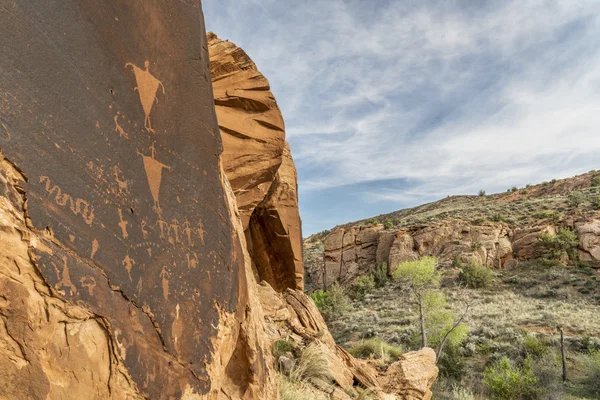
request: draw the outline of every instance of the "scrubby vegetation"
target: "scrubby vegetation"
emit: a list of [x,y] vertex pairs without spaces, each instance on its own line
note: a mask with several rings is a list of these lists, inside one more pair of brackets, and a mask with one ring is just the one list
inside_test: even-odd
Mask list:
[[335,281],[331,286],[329,290],[317,290],[311,293],[310,295],[319,310],[323,315],[326,320],[337,318],[350,309],[348,297],[345,290]]
[[354,344],[348,351],[355,357],[365,359],[378,359],[384,361],[396,361],[402,353],[402,347],[391,345],[378,338],[372,338],[370,339],[362,340]]
[[459,281],[464,284],[470,288],[476,289],[481,288],[486,288],[490,286],[493,280],[493,275],[492,271],[488,268],[472,260],[468,265],[462,265],[462,263],[459,263],[458,268],[460,269],[459,276]]
[[[358,357],[380,359],[379,368],[386,368],[393,358],[383,356],[387,345],[407,351],[419,349],[423,344],[422,330],[427,344],[439,351],[438,364],[440,375],[433,388],[435,400],[477,399],[570,400],[600,400],[600,269],[585,260],[585,253],[580,253],[572,222],[598,219],[600,207],[600,175],[591,173],[578,186],[555,180],[495,195],[452,197],[411,209],[380,216],[386,228],[418,229],[422,226],[451,218],[469,221],[474,225],[498,223],[513,231],[536,232],[547,227],[549,233],[541,235],[536,245],[529,248],[532,254],[506,269],[490,268],[456,258],[452,264],[439,268],[432,262],[423,259],[392,266],[392,279],[388,279],[388,265],[382,265],[360,280],[360,295],[350,299],[352,310],[341,316],[329,319],[328,324],[335,339]],[[567,381],[563,382],[559,326],[563,329]],[[473,243],[470,251],[484,253],[478,243]],[[442,351],[438,347],[448,332]]]

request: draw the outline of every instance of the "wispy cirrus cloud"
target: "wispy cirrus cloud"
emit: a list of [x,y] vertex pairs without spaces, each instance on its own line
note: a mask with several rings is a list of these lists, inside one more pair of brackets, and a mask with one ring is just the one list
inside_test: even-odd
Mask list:
[[320,0],[312,1],[204,0],[207,27],[244,48],[268,78],[286,120],[287,132],[300,176],[301,209],[306,234],[340,223],[420,203],[451,194],[474,193],[482,187],[490,192],[579,173],[598,167],[600,150],[600,45],[600,2],[593,0],[434,1],[396,1]]

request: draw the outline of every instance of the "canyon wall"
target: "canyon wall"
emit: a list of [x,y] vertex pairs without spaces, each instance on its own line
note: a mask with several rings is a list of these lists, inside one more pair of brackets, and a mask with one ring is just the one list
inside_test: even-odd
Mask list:
[[475,261],[490,268],[508,268],[517,266],[519,261],[535,258],[538,254],[536,244],[541,233],[557,234],[559,227],[567,227],[573,230],[579,238],[579,258],[593,265],[600,265],[600,219],[588,218],[576,221],[570,220],[559,226],[546,220],[534,225],[516,228],[502,222],[493,222],[489,221],[477,224],[459,219],[449,219],[423,225],[392,229],[384,229],[383,224],[358,226],[334,229],[324,240],[323,262],[307,265],[307,273],[311,284],[319,288],[328,288],[335,280],[344,285],[351,284],[356,277],[369,273],[383,263],[387,263],[389,273],[400,262],[414,260],[423,256],[436,256],[442,265],[450,265],[456,257],[463,262]]
[[272,93],[268,81],[245,52],[234,44],[220,39],[213,33],[208,33],[211,72],[216,110],[224,148],[222,156],[223,167],[235,194],[245,232],[254,270],[259,280],[265,280],[280,293],[288,288],[303,289],[302,233],[298,206],[297,175],[288,144],[285,141],[285,129],[282,114]]

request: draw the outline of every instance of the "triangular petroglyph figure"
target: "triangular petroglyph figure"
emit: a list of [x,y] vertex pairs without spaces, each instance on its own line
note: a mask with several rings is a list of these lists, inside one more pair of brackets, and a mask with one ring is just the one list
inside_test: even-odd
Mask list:
[[140,99],[145,115],[145,127],[149,132],[154,132],[151,126],[150,115],[154,102],[159,102],[156,96],[159,86],[162,88],[163,95],[165,93],[165,89],[162,83],[149,72],[149,61],[145,61],[145,71],[132,63],[127,63],[125,67],[131,66],[135,75],[137,84],[137,88],[134,89],[138,91]]
[[138,154],[143,157],[144,166],[148,181],[151,193],[154,200],[154,207],[157,212],[161,211],[160,210],[159,201],[159,197],[160,187],[162,179],[162,170],[166,168],[166,169],[171,170],[171,167],[161,163],[155,159],[155,148],[154,144],[150,147],[151,151],[151,155],[147,156],[143,154],[138,151]]

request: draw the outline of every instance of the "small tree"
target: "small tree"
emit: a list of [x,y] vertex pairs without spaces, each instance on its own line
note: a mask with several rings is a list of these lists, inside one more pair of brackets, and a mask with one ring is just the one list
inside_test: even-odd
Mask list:
[[568,195],[568,197],[567,202],[570,207],[575,208],[579,207],[586,199],[583,193],[579,191],[575,191]]
[[486,195],[486,191],[482,189],[479,191],[479,196],[482,197],[484,197]]
[[436,270],[438,260],[434,257],[424,257],[418,260],[403,262],[396,267],[392,274],[393,279],[401,283],[410,289],[416,303],[418,304],[421,336],[421,343],[422,347],[427,347],[427,336],[425,324],[425,313],[424,304],[428,290],[439,288],[441,275]]

